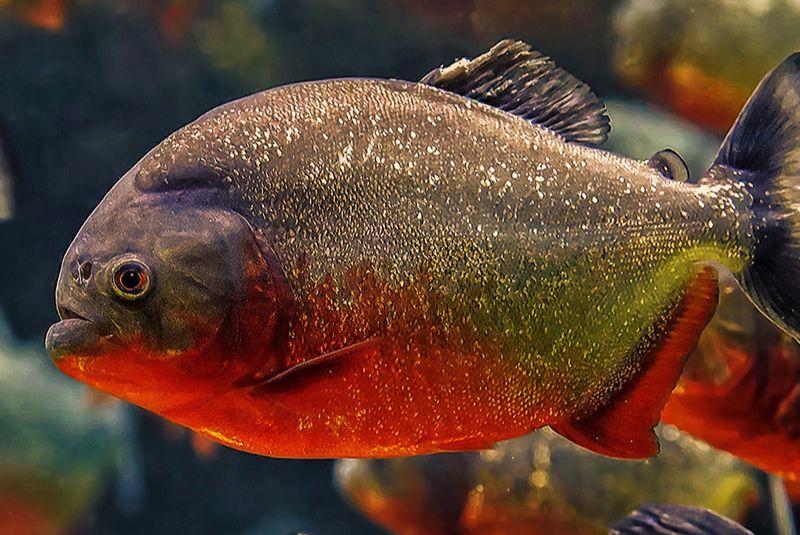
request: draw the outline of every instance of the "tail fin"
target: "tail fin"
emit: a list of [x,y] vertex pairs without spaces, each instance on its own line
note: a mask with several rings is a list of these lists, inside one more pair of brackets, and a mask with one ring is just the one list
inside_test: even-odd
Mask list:
[[743,109],[720,149],[710,172],[711,175],[724,175],[744,182],[753,198],[752,204],[754,245],[750,264],[736,277],[755,305],[774,322],[794,337],[800,340],[800,52],[789,57],[763,79]]

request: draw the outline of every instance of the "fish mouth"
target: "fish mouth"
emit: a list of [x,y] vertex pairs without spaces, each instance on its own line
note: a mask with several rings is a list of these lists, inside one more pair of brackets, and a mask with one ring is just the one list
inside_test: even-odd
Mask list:
[[52,360],[57,361],[69,356],[86,356],[97,355],[111,338],[111,335],[102,333],[95,323],[68,307],[58,306],[57,309],[60,320],[50,327],[45,338],[45,346]]
[[64,306],[57,306],[57,312],[60,320],[78,319],[85,321],[89,321],[87,318],[81,315],[69,308]]

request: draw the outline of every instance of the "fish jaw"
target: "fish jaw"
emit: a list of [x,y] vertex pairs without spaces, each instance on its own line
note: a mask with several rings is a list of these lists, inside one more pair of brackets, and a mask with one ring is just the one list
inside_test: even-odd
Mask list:
[[206,396],[211,389],[207,379],[194,377],[190,371],[197,352],[188,352],[184,354],[172,354],[154,351],[144,338],[123,338],[109,326],[77,313],[71,303],[67,305],[65,299],[57,306],[60,320],[49,328],[45,341],[46,348],[57,368],[66,375],[93,388],[157,413],[173,409],[178,405],[193,403]]
[[103,341],[103,337],[92,323],[88,320],[80,318],[69,318],[58,322],[52,325],[47,333],[45,341],[46,348],[52,360],[57,361],[69,355],[79,355],[95,353],[99,350],[98,345]]
[[45,346],[52,360],[56,362],[69,355],[82,356],[99,355],[119,346],[120,342],[114,336],[113,329],[106,325],[101,325],[85,313],[77,312],[78,308],[73,306],[71,302],[67,305],[65,300],[59,300],[57,308],[59,317],[59,321],[50,326],[45,338]]
[[54,360],[56,367],[64,374],[93,388],[158,414],[175,410],[180,407],[204,404],[227,385],[214,382],[211,378],[198,378],[186,372],[195,356],[174,358],[170,356],[150,352],[141,347],[109,344],[104,352],[92,354],[65,353]]

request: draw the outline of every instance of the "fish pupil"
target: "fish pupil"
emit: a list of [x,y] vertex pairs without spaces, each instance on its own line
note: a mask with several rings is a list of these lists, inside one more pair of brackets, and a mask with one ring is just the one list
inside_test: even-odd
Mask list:
[[121,278],[122,286],[129,290],[134,290],[140,285],[141,279],[140,274],[132,270],[127,270],[122,274]]
[[148,276],[144,267],[136,263],[122,265],[116,272],[115,277],[115,282],[118,289],[125,294],[132,296],[137,296],[143,293],[148,288]]
[[659,170],[661,174],[665,177],[669,179],[673,179],[674,181],[674,176],[671,169],[667,163],[662,163],[660,168]]

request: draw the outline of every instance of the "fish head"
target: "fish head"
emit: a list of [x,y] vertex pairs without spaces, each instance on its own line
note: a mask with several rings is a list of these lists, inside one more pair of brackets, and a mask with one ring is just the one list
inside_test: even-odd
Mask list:
[[272,270],[264,253],[264,246],[245,217],[229,206],[212,190],[143,193],[125,176],[86,221],[63,258],[56,290],[56,306],[60,320],[49,329],[45,343],[55,364],[65,373],[96,388],[159,413],[195,400],[250,376],[267,371],[279,357],[271,344],[277,327],[277,299]]

